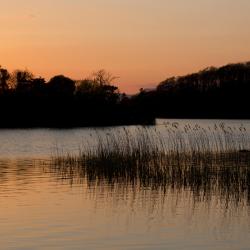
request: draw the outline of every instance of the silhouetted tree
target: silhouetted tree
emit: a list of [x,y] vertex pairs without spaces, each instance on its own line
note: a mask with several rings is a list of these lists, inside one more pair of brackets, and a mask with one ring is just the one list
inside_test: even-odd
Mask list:
[[40,97],[45,95],[46,93],[46,82],[44,78],[40,77],[38,78],[36,78],[32,79],[31,84],[31,90],[32,94],[36,96],[40,96]]
[[11,78],[12,86],[16,89],[17,93],[25,93],[30,91],[32,86],[31,85],[34,78],[34,77],[33,73],[27,70],[16,70],[11,74]]
[[7,81],[9,80],[10,76],[10,75],[7,69],[5,69],[0,66],[0,90],[3,94],[7,89],[8,91],[8,85]]
[[113,85],[107,84],[103,81],[98,78],[98,81],[90,79],[86,79],[78,82],[78,84],[76,92],[77,96],[86,100],[92,103],[92,105],[97,105],[101,103],[104,105],[107,104],[113,104],[117,103],[118,100],[120,95],[119,92],[118,87],[117,87]]
[[73,96],[76,87],[75,82],[75,81],[69,78],[62,75],[58,75],[58,76],[53,77],[48,83],[47,85],[49,93],[52,95],[61,96]]
[[94,80],[88,79],[83,79],[85,80],[80,80],[77,82],[76,93],[79,95],[92,94],[96,92],[98,87],[100,86],[93,81]]
[[103,69],[93,73],[92,76],[92,81],[98,85],[111,85],[115,79],[119,78],[115,76],[114,76],[110,73],[106,71]]
[[120,96],[118,88],[112,84],[115,79],[117,79],[117,77],[112,76],[112,74],[104,70],[100,70],[94,73],[93,73],[90,79],[86,79],[79,81],[78,80],[77,88],[76,92],[77,96],[84,98],[86,103],[86,101],[91,102],[91,105],[105,105],[116,104],[118,101]]

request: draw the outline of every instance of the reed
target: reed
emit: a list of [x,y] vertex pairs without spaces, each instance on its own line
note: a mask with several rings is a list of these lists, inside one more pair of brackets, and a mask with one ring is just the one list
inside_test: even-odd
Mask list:
[[127,183],[139,185],[144,187],[159,188],[164,188],[170,186],[173,188],[187,188],[195,192],[202,193],[215,192],[215,190],[225,196],[230,192],[233,196],[236,193],[247,196],[250,201],[250,168],[249,136],[246,132],[244,127],[236,128],[227,127],[225,124],[216,125],[212,128],[205,129],[197,125],[193,126],[188,124],[181,129],[178,124],[167,124],[160,132],[154,128],[150,127],[144,127],[136,128],[132,131],[125,128],[118,132],[114,132],[111,130],[104,134],[99,132],[94,136],[96,143],[95,147],[88,146],[80,149],[78,155],[62,155],[58,154],[53,157],[52,164],[53,168],[67,178],[82,180],[87,179],[88,183],[101,183],[104,181],[109,184],[120,183],[127,184]]

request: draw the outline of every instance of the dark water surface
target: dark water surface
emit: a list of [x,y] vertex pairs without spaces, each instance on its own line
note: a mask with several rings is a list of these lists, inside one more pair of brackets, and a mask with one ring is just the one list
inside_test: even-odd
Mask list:
[[[81,144],[94,140],[94,129],[51,130],[43,129],[34,130],[0,130],[0,240],[1,244],[0,249],[167,249],[249,249],[250,243],[250,200],[249,187],[244,178],[250,172],[244,165],[242,173],[238,175],[228,172],[228,176],[235,179],[234,186],[226,181],[226,178],[219,183],[215,181],[214,188],[202,185],[197,182],[195,185],[176,184],[174,180],[164,187],[150,186],[143,186],[136,182],[112,181],[98,179],[92,181],[84,177],[70,176],[50,167],[48,158],[57,150],[76,152]],[[226,121],[227,126],[236,127],[244,126],[249,134],[249,121]],[[211,126],[222,121],[206,121],[187,121],[191,123],[197,123],[203,126]],[[182,121],[171,121],[165,121],[172,124],[177,122],[181,125]],[[158,124],[157,128],[163,133],[162,126]],[[108,133],[106,128],[100,132]],[[135,127],[128,128],[134,132]],[[239,187],[244,182],[244,186]]]

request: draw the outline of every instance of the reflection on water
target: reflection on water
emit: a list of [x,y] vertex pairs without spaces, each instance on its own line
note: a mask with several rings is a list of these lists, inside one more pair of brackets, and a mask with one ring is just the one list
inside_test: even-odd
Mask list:
[[54,175],[69,183],[70,185],[77,184],[86,184],[89,189],[94,190],[101,190],[108,194],[113,192],[126,195],[127,192],[137,193],[141,191],[145,192],[145,190],[159,193],[159,195],[163,198],[167,192],[178,193],[184,191],[189,193],[189,197],[193,198],[194,202],[197,201],[209,203],[215,196],[226,209],[232,206],[250,205],[250,154],[241,156],[237,155],[236,161],[218,158],[212,161],[201,159],[197,162],[183,165],[165,165],[163,171],[147,172],[143,169],[140,173],[129,170],[122,170],[113,168],[111,172],[104,167],[87,166],[79,164],[75,164],[67,165],[53,162],[50,169]]
[[0,231],[1,245],[3,249],[159,249],[204,249],[243,249],[249,247],[250,223],[249,184],[250,168],[245,165],[234,167],[216,167],[206,170],[209,177],[205,179],[203,170],[187,169],[184,175],[173,175],[165,185],[141,185],[138,181],[108,180],[104,177],[93,180],[77,170],[73,172],[66,172],[58,168],[51,168],[50,161],[31,160],[4,160],[0,162],[1,169],[0,176],[0,219],[1,227]]
[[[82,164],[72,166],[56,164],[50,160],[51,151],[55,145],[62,145],[70,152],[76,152],[80,144],[92,138],[95,130],[80,129],[74,130],[28,130],[0,131],[0,229],[1,249],[248,249],[250,244],[250,154],[246,151],[238,152],[228,155],[219,154],[194,161],[186,161],[185,165],[169,163],[164,166],[164,177],[158,173],[152,178],[144,178],[150,175],[143,176],[130,174],[125,171],[111,174],[103,168],[85,168]],[[166,124],[156,128],[157,133],[166,129]],[[234,121],[241,126],[242,121]],[[128,128],[134,132],[136,127]],[[235,136],[233,141],[239,137]],[[106,129],[102,132],[107,133]]]

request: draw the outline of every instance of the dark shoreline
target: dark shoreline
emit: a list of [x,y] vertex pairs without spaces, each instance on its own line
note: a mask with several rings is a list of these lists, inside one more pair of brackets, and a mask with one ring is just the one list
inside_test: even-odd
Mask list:
[[96,123],[89,121],[87,121],[83,123],[74,123],[76,124],[70,123],[66,124],[48,123],[50,122],[37,124],[32,124],[32,125],[25,123],[7,124],[9,125],[0,124],[0,129],[67,129],[88,128],[92,128],[111,127],[132,126],[152,126],[156,125],[156,121],[159,119],[160,120],[185,120],[219,120],[223,121],[232,120],[237,120],[250,121],[250,118],[232,117],[222,117],[224,118],[216,117],[163,117],[157,117],[157,118],[141,120],[136,120],[122,123],[118,121],[114,122]]
[[31,72],[25,71],[18,71],[11,73],[6,69],[0,67],[0,128],[31,128],[35,127],[56,128],[91,127],[138,125],[154,125],[156,118],[171,119],[250,119],[249,99],[250,95],[250,62],[238,64],[232,64],[217,68],[211,67],[199,72],[180,77],[172,77],[162,82],[154,89],[148,90],[140,89],[139,93],[132,96],[120,93],[118,87],[112,85],[112,76],[103,70],[96,73],[92,78],[76,81],[62,75],[55,76],[47,82],[42,78],[35,78]]

